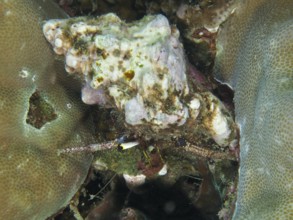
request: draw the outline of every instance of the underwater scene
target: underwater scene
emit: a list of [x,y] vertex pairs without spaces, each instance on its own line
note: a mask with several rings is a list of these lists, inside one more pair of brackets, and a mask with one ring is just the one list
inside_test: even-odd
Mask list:
[[0,219],[11,220],[258,220],[293,220],[293,0],[55,0],[0,0]]

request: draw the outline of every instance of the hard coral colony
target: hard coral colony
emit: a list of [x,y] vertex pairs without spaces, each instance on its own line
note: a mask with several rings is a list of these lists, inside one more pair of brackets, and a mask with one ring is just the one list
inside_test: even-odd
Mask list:
[[[40,20],[64,17],[50,1],[0,1],[1,30],[0,41],[1,50],[11,52],[11,55],[0,55],[2,100],[1,116],[1,148],[0,218],[45,219],[66,205],[83,181],[91,162],[91,156],[84,153],[80,155],[58,154],[58,150],[74,146],[84,146],[89,133],[83,128],[73,132],[81,118],[83,110],[73,94],[66,86],[73,83],[62,77],[62,71],[59,64],[52,55],[40,32]],[[236,138],[235,126],[231,117],[219,100],[209,92],[199,90],[196,94],[186,76],[186,65],[178,30],[170,26],[164,15],[147,16],[141,20],[129,24],[125,23],[112,13],[95,19],[83,18],[75,18],[67,20],[50,20],[43,27],[45,36],[54,47],[56,53],[66,55],[66,71],[83,73],[86,84],[83,90],[83,101],[90,104],[96,103],[114,107],[124,114],[127,127],[138,135],[145,134],[147,138],[158,138],[156,132],[162,133],[162,138],[170,138],[174,135],[198,134],[203,131],[205,137],[213,139],[220,147],[233,146]],[[234,219],[278,218],[285,219],[292,217],[292,171],[292,138],[289,133],[292,128],[292,62],[292,21],[292,3],[286,0],[276,2],[269,1],[237,1],[235,13],[231,19],[219,33],[218,47],[223,47],[216,60],[216,71],[220,79],[230,84],[235,90],[236,120],[240,127],[240,138],[241,156],[239,189]],[[38,128],[27,122],[31,97],[38,97],[48,104],[57,116]],[[268,42],[265,46],[258,43],[263,35]],[[27,34],[28,30],[35,30],[33,34]],[[263,67],[259,65],[259,61],[264,61]],[[27,15],[28,21],[21,20]],[[240,27],[235,33],[235,26]],[[255,56],[259,59],[254,63]]]
[[[0,0],[0,46],[1,50],[0,61],[0,90],[0,128],[1,132],[0,155],[0,219],[46,219],[67,204],[83,182],[90,166],[92,156],[87,154],[77,155],[58,155],[57,150],[70,147],[85,145],[92,141],[87,126],[83,126],[82,122],[84,107],[76,96],[74,91],[68,89],[66,85],[74,84],[74,81],[65,80],[62,64],[54,58],[53,54],[41,31],[42,21],[46,19],[66,17],[52,1],[41,1],[19,0],[8,1]],[[49,117],[35,118],[31,112],[45,114]]]
[[292,134],[293,128],[293,29],[293,1],[289,0],[262,0],[252,1],[236,1],[236,7],[235,12],[219,33],[217,45],[220,51],[217,56],[215,70],[218,78],[232,86],[235,91],[235,108],[236,120],[240,128],[240,160],[239,181],[236,208],[233,219],[293,219],[293,213],[293,138]]

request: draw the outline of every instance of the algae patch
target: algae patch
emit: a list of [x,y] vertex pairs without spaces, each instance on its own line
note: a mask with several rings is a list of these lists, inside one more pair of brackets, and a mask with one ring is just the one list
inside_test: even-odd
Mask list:
[[55,120],[57,117],[57,115],[52,105],[48,102],[46,100],[42,95],[41,91],[36,90],[32,95],[29,100],[29,110],[27,116],[26,123],[27,123],[38,129],[42,127],[48,122]]

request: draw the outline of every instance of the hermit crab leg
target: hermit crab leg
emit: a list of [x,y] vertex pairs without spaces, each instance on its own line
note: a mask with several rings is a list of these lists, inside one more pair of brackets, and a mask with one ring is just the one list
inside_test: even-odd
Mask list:
[[125,150],[136,146],[139,145],[139,142],[135,141],[123,143],[120,143],[116,140],[112,141],[110,141],[96,144],[92,144],[82,147],[75,147],[62,149],[58,151],[58,153],[59,155],[63,153],[73,153],[86,152],[90,152],[92,153],[98,151],[104,150],[108,150],[112,149],[116,147],[119,147],[119,149]]

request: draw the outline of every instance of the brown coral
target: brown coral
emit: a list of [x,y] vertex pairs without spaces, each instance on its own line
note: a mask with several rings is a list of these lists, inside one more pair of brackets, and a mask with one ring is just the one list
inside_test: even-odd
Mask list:
[[233,15],[220,32],[218,42],[218,52],[216,62],[216,71],[219,79],[228,83],[235,89],[235,106],[236,120],[240,127],[240,172],[236,207],[233,219],[292,219],[293,213],[293,192],[292,188],[293,174],[292,169],[293,165],[292,160],[293,150],[292,146],[293,140],[292,132],[293,126],[292,110],[293,90],[292,82],[293,78],[293,28],[292,24],[293,14],[293,2],[289,0],[275,1],[271,0],[237,1],[238,5]]
[[[68,155],[58,155],[58,150],[66,147],[83,145],[87,143],[86,138],[90,135],[85,135],[83,127],[77,125],[81,123],[83,115],[83,108],[72,90],[71,92],[61,85],[65,85],[62,79],[63,70],[56,60],[42,35],[41,24],[43,19],[66,16],[50,1],[6,1],[0,0],[0,46],[1,50],[0,59],[0,165],[0,219],[45,219],[56,212],[67,204],[84,180],[91,162],[91,156],[87,154],[74,156]],[[37,112],[38,107],[44,108],[42,114],[48,113],[47,119],[38,117]],[[34,102],[35,93],[38,93],[40,102]],[[48,115],[57,114],[53,118]],[[41,120],[43,124],[39,127]]]

